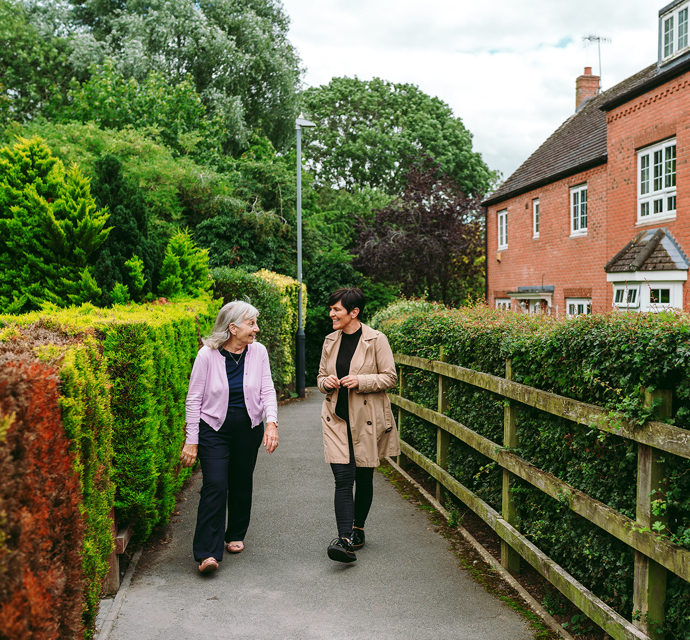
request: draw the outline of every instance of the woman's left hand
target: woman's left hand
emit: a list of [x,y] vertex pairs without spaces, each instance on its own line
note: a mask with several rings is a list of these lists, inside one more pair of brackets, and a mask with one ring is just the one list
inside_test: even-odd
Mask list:
[[353,389],[357,388],[359,384],[358,377],[355,375],[349,375],[340,379],[341,385],[349,389]]
[[275,422],[268,422],[265,429],[263,441],[263,446],[265,446],[267,453],[272,454],[278,446],[278,435],[277,426]]

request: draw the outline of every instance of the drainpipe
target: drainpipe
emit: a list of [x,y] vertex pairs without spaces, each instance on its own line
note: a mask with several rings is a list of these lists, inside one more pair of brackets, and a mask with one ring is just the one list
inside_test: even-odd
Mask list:
[[483,206],[485,221],[485,237],[484,241],[485,257],[485,299],[488,306],[489,300],[489,295],[488,270],[489,266],[488,253],[488,207]]

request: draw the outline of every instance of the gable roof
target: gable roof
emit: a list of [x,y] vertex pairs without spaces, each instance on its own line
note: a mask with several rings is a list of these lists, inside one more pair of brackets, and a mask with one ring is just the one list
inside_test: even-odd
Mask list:
[[577,112],[571,116],[504,182],[482,204],[486,206],[492,205],[603,163],[607,161],[607,133],[606,114],[600,109],[603,105],[647,82],[657,75],[657,64],[655,63],[597,96],[586,101]]
[[646,271],[688,270],[690,266],[687,257],[678,243],[666,228],[643,230],[628,243],[603,267],[607,273]]

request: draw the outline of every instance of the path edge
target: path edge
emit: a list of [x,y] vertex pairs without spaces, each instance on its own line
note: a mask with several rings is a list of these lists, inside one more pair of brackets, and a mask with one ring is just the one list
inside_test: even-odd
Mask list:
[[110,633],[119,614],[122,604],[130,585],[138,563],[143,551],[143,546],[139,546],[131,559],[127,570],[116,595],[110,607],[110,610],[104,621],[96,640],[108,640]]
[[[481,556],[486,563],[495,571],[516,591],[530,609],[543,620],[547,626],[564,640],[575,640],[572,636],[551,616],[535,598],[520,585],[510,573],[506,571],[500,563],[461,525],[456,525],[456,529],[463,537]],[[401,475],[422,494],[425,499],[448,521],[450,514],[429,492],[407,473],[390,457],[385,457],[386,461]],[[99,636],[98,640],[105,640]]]

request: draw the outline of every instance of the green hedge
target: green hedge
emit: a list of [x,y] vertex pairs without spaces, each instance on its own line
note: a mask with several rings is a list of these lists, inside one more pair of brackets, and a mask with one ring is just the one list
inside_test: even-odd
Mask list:
[[200,344],[200,336],[209,332],[220,302],[204,298],[173,303],[123,306],[107,310],[85,305],[81,307],[15,316],[0,316],[0,344],[7,350],[18,344],[42,359],[56,365],[60,376],[60,403],[62,422],[80,479],[85,528],[82,557],[84,576],[84,621],[89,634],[95,619],[102,580],[108,571],[107,558],[113,548],[109,514],[114,504],[118,521],[133,523],[137,541],[144,541],[156,525],[167,521],[175,506],[175,495],[191,471],[179,467],[178,458],[184,439],[184,404],[192,365]]
[[[443,346],[451,363],[503,377],[506,359],[511,357],[514,380],[537,388],[623,412],[632,419],[643,422],[651,413],[644,406],[644,388],[673,389],[673,423],[682,428],[690,429],[690,317],[686,314],[611,314],[586,316],[568,320],[500,312],[481,307],[453,311],[424,304],[405,302],[377,315],[371,323],[386,333],[395,352],[437,360]],[[518,455],[634,519],[635,515],[637,444],[527,407],[518,412]],[[522,532],[599,597],[630,620],[632,614],[633,554],[625,545],[525,482],[516,484],[515,496],[521,515],[519,526]],[[450,381],[450,416],[500,445],[503,437],[503,399],[458,381]],[[496,464],[454,438],[449,451],[449,470],[458,480],[496,508],[500,508],[501,470]],[[672,540],[690,549],[690,461],[665,454],[669,484],[667,505]],[[690,639],[690,584],[670,573],[667,606],[668,638]],[[436,410],[438,386],[436,375],[405,369],[409,399]],[[435,428],[411,416],[404,421],[402,437],[429,458],[435,459]]]
[[[259,340],[267,347],[274,383],[280,396],[285,396],[295,383],[295,366],[298,299],[299,287],[297,280],[265,270],[249,273],[243,270],[221,267],[210,271],[214,281],[214,296],[222,299],[224,304],[233,300],[248,297],[260,313],[259,322],[260,331]],[[306,288],[303,284],[303,316],[306,321],[307,297]]]

